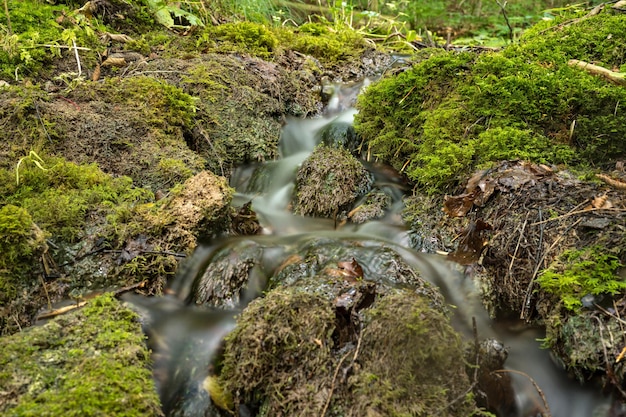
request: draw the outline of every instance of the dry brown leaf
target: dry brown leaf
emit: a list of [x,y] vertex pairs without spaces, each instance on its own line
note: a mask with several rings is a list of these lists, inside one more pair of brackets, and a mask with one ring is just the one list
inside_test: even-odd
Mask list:
[[359,263],[357,262],[355,258],[352,258],[351,261],[342,261],[337,263],[339,269],[343,271],[343,275],[347,277],[358,278],[363,278],[363,270]]
[[477,262],[480,258],[482,252],[488,242],[484,232],[488,230],[492,230],[492,226],[481,219],[479,219],[475,222],[471,222],[462,233],[463,235],[456,250],[448,255],[448,259],[449,259],[462,265],[469,265]]
[[457,196],[444,196],[443,211],[451,217],[462,217],[466,215],[472,207],[474,202],[474,193],[468,194],[465,193]]
[[104,67],[109,66],[124,67],[127,65],[126,60],[122,57],[109,57],[100,65]]
[[92,81],[94,81],[94,82],[99,80],[101,72],[101,68],[99,64],[97,64],[93,72],[92,77]]
[[608,209],[613,207],[613,206],[610,200],[608,200],[608,195],[604,194],[600,196],[597,196],[592,200],[591,205],[593,208],[600,209]]

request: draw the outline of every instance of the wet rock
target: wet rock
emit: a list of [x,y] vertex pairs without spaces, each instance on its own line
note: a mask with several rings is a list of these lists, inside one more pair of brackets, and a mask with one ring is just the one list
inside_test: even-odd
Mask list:
[[361,164],[347,150],[330,148],[325,146],[318,146],[312,154],[302,165],[298,172],[296,180],[296,188],[294,198],[294,212],[303,215],[336,218],[339,213],[346,212],[359,196],[367,192],[372,183],[372,178]]

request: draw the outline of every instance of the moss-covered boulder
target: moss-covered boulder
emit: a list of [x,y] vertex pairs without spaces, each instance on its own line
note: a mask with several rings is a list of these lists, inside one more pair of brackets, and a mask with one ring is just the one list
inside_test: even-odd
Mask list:
[[[459,360],[463,354],[461,339],[450,326],[446,314],[433,308],[430,298],[408,291],[394,290],[376,300],[371,308],[357,301],[348,309],[361,318],[360,325],[340,313],[347,304],[343,304],[350,297],[347,290],[335,300],[311,292],[310,283],[303,286],[293,286],[275,289],[264,298],[253,301],[239,318],[237,327],[227,339],[221,377],[224,387],[234,394],[235,403],[259,410],[260,415],[282,416],[287,415],[318,416],[322,414],[355,416],[412,415],[468,416],[477,411],[469,393],[471,389],[463,360]],[[367,293],[366,286],[360,286],[360,295]]]
[[104,295],[91,301],[82,309],[54,319],[42,326],[34,327],[17,334],[0,338],[0,406],[0,414],[8,416],[162,416],[160,404],[149,367],[150,361],[143,334],[136,313],[124,307],[110,295]]
[[[497,52],[479,54],[436,51],[422,54],[419,61],[402,73],[385,78],[371,86],[359,99],[355,128],[364,139],[373,155],[404,171],[420,189],[432,192],[452,189],[463,175],[467,175],[477,167],[486,167],[500,160],[516,158],[551,164],[593,165],[605,167],[626,153],[623,138],[626,133],[626,113],[619,104],[626,99],[626,89],[567,64],[569,59],[599,60],[610,69],[624,64],[614,51],[624,49],[624,15],[607,11],[583,19],[552,22],[553,27],[532,31],[516,45]],[[605,50],[596,52],[597,45],[602,45]]]
[[369,190],[372,183],[372,179],[362,164],[345,149],[320,145],[314,151],[304,162],[298,171],[296,179],[296,187],[294,193],[294,212],[298,214],[323,217],[335,217],[350,208],[357,198]]

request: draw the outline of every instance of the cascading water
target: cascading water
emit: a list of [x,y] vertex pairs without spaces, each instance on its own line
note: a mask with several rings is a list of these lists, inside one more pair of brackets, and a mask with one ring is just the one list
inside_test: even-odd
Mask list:
[[[200,245],[192,257],[185,263],[168,289],[166,297],[149,299],[130,297],[129,301],[146,312],[146,325],[151,347],[155,353],[155,376],[166,414],[174,416],[211,416],[212,405],[205,387],[211,364],[218,353],[222,338],[235,327],[235,315],[266,288],[268,280],[285,260],[303,248],[325,239],[334,244],[338,253],[355,258],[365,271],[364,276],[384,278],[390,264],[379,256],[380,247],[392,248],[408,264],[421,271],[423,276],[439,287],[449,303],[455,305],[455,322],[459,331],[472,338],[472,318],[476,319],[480,338],[493,337],[503,342],[510,350],[506,366],[510,369],[516,394],[517,410],[513,417],[547,415],[538,387],[544,395],[553,417],[582,417],[606,415],[609,402],[591,389],[582,387],[568,379],[552,362],[547,351],[541,350],[536,339],[541,336],[539,331],[526,328],[518,332],[510,330],[511,326],[490,322],[470,278],[463,277],[444,258],[417,253],[410,247],[408,233],[401,221],[402,199],[405,189],[401,181],[372,165],[368,166],[376,186],[392,200],[384,217],[358,225],[349,223],[337,226],[338,221],[294,215],[289,210],[297,169],[321,141],[321,132],[330,126],[349,126],[356,111],[351,107],[340,109],[341,103],[336,96],[331,101],[335,107],[325,117],[308,120],[290,119],[284,127],[280,142],[281,159],[260,165],[239,168],[232,176],[231,184],[237,191],[233,205],[242,206],[250,201],[263,228],[263,235],[228,238]],[[231,281],[244,278],[244,282],[220,283],[208,289],[202,278],[208,269]],[[341,242],[359,242],[359,250],[343,247]],[[196,304],[218,306],[211,309],[197,307]]]

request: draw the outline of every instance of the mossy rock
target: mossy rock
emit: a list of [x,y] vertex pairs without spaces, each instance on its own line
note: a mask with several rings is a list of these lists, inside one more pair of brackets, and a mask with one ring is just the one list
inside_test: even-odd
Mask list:
[[42,326],[34,327],[17,334],[0,338],[0,385],[4,388],[0,394],[0,412],[7,416],[147,416],[162,416],[160,404],[149,367],[150,361],[143,334],[136,314],[123,306],[110,295],[104,295],[91,301],[84,308],[56,318]]
[[348,209],[358,197],[368,191],[372,183],[372,179],[361,163],[346,150],[321,145],[317,147],[311,155],[304,161],[297,174],[294,195],[294,212],[298,214],[325,217],[335,217]]
[[466,394],[470,383],[463,362],[458,359],[463,356],[461,339],[448,323],[446,315],[432,308],[428,299],[405,292],[399,292],[383,298],[371,309],[364,312],[364,326],[358,360],[362,366],[356,374],[349,378],[349,390],[354,393],[353,407],[348,415],[359,416],[433,416],[470,416],[475,409],[471,395]]
[[[346,325],[335,311],[335,306],[327,296],[314,293],[298,285],[274,289],[264,298],[253,301],[239,317],[237,327],[227,338],[221,378],[223,386],[235,395],[235,403],[258,409],[260,414],[278,416],[288,415],[319,416],[323,409],[333,416],[393,415],[420,416],[432,415],[467,416],[477,411],[468,392],[470,384],[466,374],[461,341],[457,333],[450,327],[446,313],[433,308],[429,298],[409,291],[395,290],[377,300],[371,308],[362,310],[363,322],[356,351],[355,344],[343,345],[341,327]],[[351,367],[353,374],[346,380],[332,376],[343,367]]]
[[[31,273],[36,259],[48,250],[45,233],[34,223],[27,209],[8,204],[0,208],[0,248],[0,297],[0,307],[4,307],[10,300],[16,297],[21,288],[32,279]],[[1,324],[6,318],[3,317],[0,321]]]
[[[613,50],[624,50],[623,24],[625,17],[606,11],[600,14],[553,29],[556,34],[565,29],[572,36],[551,35],[551,47],[541,44],[542,36],[530,36],[518,46],[512,46],[500,52],[477,54],[449,52],[433,52],[430,58],[420,61],[404,72],[385,78],[370,86],[357,102],[359,112],[355,118],[355,129],[362,137],[373,155],[404,171],[418,188],[432,193],[454,188],[462,177],[478,167],[488,167],[500,160],[518,158],[542,163],[581,166],[591,164],[606,167],[626,153],[623,138],[626,133],[626,113],[618,104],[626,99],[626,89],[567,65],[568,59],[595,58],[589,52],[589,45],[604,45],[608,56],[603,61],[612,68],[616,64]],[[586,49],[579,51],[582,45],[574,34],[585,30]],[[610,24],[608,30],[591,31],[589,25],[601,27],[604,23]]]

